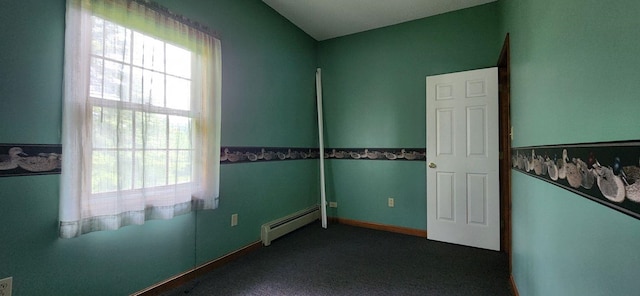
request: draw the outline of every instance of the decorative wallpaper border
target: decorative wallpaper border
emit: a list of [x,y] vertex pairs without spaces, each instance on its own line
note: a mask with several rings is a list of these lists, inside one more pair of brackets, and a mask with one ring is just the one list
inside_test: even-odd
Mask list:
[[633,217],[640,220],[640,141],[626,141],[620,142],[592,143],[512,148],[512,165],[515,170],[550,183]]
[[[47,145],[29,144],[0,144],[0,177],[36,175],[55,174],[61,174],[62,147],[60,144]],[[221,147],[221,164],[230,164],[252,162],[319,159],[319,148],[281,147]],[[412,161],[425,161],[426,148],[325,148],[325,159],[377,160]]]
[[325,158],[330,159],[352,159],[385,160],[419,161],[424,161],[426,156],[426,148],[325,148]]
[[220,160],[221,164],[227,164],[253,162],[276,161],[292,160],[315,159],[319,158],[319,148],[306,148],[284,147],[221,147],[221,151]]
[[0,177],[13,176],[43,175],[50,174],[60,174],[61,170],[62,148],[60,144],[49,145],[45,144],[41,145],[33,144],[0,144]]
[[[319,148],[273,147],[221,147],[221,164],[270,161],[294,160],[315,159],[319,159]],[[370,160],[392,160],[415,161],[424,161],[425,157],[426,149],[422,148],[325,148],[325,159],[347,159]]]

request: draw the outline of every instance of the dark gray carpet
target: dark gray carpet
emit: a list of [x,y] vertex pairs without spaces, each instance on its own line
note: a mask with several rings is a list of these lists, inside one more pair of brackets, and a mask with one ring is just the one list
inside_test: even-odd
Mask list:
[[262,248],[171,291],[162,294],[167,296],[178,295],[466,295],[489,295],[494,296],[511,295],[508,278],[508,262],[506,254],[502,253],[431,241],[416,237],[331,223],[326,230],[314,223],[272,242],[271,246]]

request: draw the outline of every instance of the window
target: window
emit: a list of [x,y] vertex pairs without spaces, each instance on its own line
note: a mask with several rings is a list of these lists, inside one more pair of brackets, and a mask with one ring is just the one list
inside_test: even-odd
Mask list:
[[94,16],[93,21],[90,90],[89,95],[92,108],[92,194],[122,190],[136,190],[191,182],[192,128],[191,95],[191,52]]
[[67,3],[63,139],[63,167],[61,193],[60,224],[60,237],[72,237],[92,231],[113,229],[132,224],[141,224],[150,219],[165,219],[197,209],[211,209],[217,206],[219,170],[220,68],[219,41],[207,34],[193,28],[169,13],[144,1],[124,0],[86,1],[74,0]]

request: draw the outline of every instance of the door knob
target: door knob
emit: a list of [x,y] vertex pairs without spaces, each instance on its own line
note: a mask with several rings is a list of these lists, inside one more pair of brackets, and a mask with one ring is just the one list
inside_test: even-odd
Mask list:
[[430,168],[436,168],[437,166],[435,163],[431,162],[428,164],[429,169]]

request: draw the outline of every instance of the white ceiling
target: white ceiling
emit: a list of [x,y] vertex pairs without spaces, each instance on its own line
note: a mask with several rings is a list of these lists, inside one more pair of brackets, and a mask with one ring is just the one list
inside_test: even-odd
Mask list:
[[268,5],[318,41],[360,32],[453,11],[496,1],[497,0],[262,0]]

